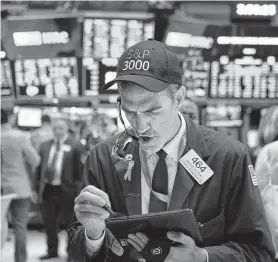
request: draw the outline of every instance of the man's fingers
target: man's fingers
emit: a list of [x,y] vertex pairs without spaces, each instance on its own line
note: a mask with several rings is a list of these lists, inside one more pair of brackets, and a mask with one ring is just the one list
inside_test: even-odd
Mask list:
[[95,205],[100,207],[104,206],[106,202],[103,198],[86,191],[85,191],[81,193],[75,199],[75,204],[88,203],[89,204]]
[[142,242],[144,245],[148,245],[147,244],[149,240],[149,238],[144,234],[140,232],[137,232],[136,234]]
[[140,253],[144,248],[146,245],[136,234],[130,234],[129,233],[128,238],[133,240],[134,241],[139,245],[141,250],[140,249]]
[[102,215],[100,214],[90,212],[75,210],[75,213],[78,220],[80,216],[81,217],[84,218],[85,216],[88,220],[89,222],[91,219],[96,220],[106,220],[109,216],[109,214]]
[[132,245],[133,245],[138,252],[141,252],[143,249],[137,242],[130,238],[128,238],[127,241]]
[[94,186],[90,185],[86,187],[81,191],[81,193],[86,192],[88,192],[94,195],[96,195],[105,200],[106,203],[110,205],[109,197],[108,197],[107,193],[106,193],[103,191]]
[[75,211],[84,212],[94,213],[100,215],[109,216],[109,212],[107,212],[104,208],[96,206],[89,204],[76,204],[75,207]]
[[192,244],[195,244],[194,240],[190,237],[180,232],[168,232],[167,235],[167,237],[171,240],[175,242],[177,242],[186,246],[192,246]]

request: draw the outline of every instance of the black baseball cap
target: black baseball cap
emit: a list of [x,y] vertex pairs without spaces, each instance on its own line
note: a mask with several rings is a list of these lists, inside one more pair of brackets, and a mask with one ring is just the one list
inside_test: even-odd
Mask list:
[[115,79],[105,84],[101,89],[106,90],[117,82],[120,81],[128,81],[139,85],[153,92],[160,92],[167,88],[171,84],[175,84],[182,85],[182,70],[176,55],[171,52],[163,43],[150,39],[139,42],[125,50],[119,59],[117,69],[117,75]]

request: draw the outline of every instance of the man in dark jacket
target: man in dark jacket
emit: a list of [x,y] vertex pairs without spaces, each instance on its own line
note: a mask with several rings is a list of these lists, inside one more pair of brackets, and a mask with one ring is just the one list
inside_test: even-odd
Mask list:
[[140,42],[126,50],[119,60],[116,79],[103,87],[108,88],[115,83],[118,83],[122,109],[132,127],[129,131],[98,144],[94,147],[86,161],[81,192],[75,200],[75,210],[76,220],[69,229],[69,246],[74,261],[145,261],[142,252],[153,237],[140,232],[129,234],[127,240],[129,247],[138,253],[132,260],[106,227],[105,221],[110,214],[103,207],[107,205],[117,212],[126,215],[143,214],[188,208],[193,210],[202,238],[202,244],[197,246],[192,238],[180,232],[168,232],[166,237],[175,243],[164,261],[197,262],[246,262],[269,262],[274,260],[274,250],[257,183],[247,150],[240,142],[204,127],[196,125],[192,120],[178,112],[182,106],[186,88],[181,85],[182,73],[176,56],[170,52],[166,46],[156,41],[150,40]]
[[71,221],[73,213],[73,207],[74,199],[77,194],[81,178],[76,159],[76,153],[72,146],[77,142],[68,134],[68,125],[65,119],[60,118],[58,119],[54,119],[52,124],[54,138],[43,143],[40,148],[41,163],[37,170],[35,182],[36,191],[38,192],[39,203],[41,204],[43,220],[47,238],[47,254],[39,258],[42,260],[58,257],[58,235],[59,225],[62,223],[67,228]]

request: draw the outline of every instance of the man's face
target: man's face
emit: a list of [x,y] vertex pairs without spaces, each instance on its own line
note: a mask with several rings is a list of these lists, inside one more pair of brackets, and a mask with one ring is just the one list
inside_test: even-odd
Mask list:
[[68,126],[65,120],[60,119],[58,120],[53,121],[53,125],[52,126],[54,137],[59,140],[61,139],[67,134],[68,130]]
[[188,117],[192,119],[196,124],[199,124],[199,110],[196,104],[193,102],[189,100],[185,99],[183,104],[180,110],[181,113],[188,115]]
[[134,130],[144,151],[153,153],[158,151],[169,141],[173,138],[179,128],[180,122],[178,114],[179,104],[176,100],[174,102],[165,91],[160,93],[154,93],[147,90],[142,87],[132,83],[131,85],[123,89],[119,88],[122,102],[122,108],[126,115],[126,117]]

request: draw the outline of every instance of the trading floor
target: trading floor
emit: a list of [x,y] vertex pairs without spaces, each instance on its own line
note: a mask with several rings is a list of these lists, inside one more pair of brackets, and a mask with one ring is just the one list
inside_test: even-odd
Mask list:
[[[29,230],[28,233],[27,249],[28,251],[28,258],[27,262],[40,262],[39,257],[45,254],[46,252],[45,234],[43,232],[35,230]],[[13,234],[10,234],[9,240],[6,242],[2,251],[1,258],[1,262],[9,262],[13,261],[14,247],[14,245]],[[59,248],[59,258],[46,260],[48,261],[46,262],[62,262],[66,261],[67,256],[66,253],[66,232],[62,230],[59,234],[60,245]]]

